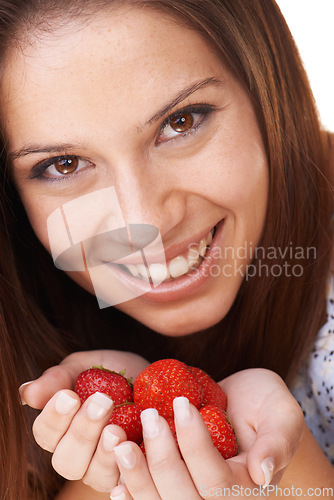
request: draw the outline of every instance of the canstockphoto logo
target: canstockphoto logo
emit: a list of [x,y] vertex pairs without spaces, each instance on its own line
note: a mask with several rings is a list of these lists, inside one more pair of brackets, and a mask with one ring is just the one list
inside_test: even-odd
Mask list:
[[[147,270],[151,263],[160,263],[166,266],[165,255],[160,231],[157,227],[147,224],[130,224],[126,225],[114,187],[108,187],[79,197],[68,202],[50,214],[47,221],[47,227],[52,257],[56,267],[64,271],[83,271],[88,270],[100,308],[116,305],[147,293],[131,286],[131,281],[120,277],[120,270],[117,265],[131,255],[131,261],[144,266]],[[156,287],[163,281],[163,277],[149,282],[151,287]]]

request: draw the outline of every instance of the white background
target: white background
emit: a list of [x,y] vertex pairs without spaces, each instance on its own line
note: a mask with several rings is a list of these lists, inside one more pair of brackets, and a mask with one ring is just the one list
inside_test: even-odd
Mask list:
[[298,47],[306,69],[317,104],[321,120],[325,128],[334,131],[334,0],[276,0],[289,26]]

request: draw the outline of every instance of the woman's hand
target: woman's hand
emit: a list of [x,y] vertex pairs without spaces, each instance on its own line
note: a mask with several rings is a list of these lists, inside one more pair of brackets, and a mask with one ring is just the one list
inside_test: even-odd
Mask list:
[[166,421],[151,409],[142,412],[145,448],[147,461],[138,446],[130,442],[123,442],[114,449],[115,456],[126,485],[118,485],[111,493],[112,497],[125,493],[125,499],[146,500],[167,500],[213,498],[225,496],[242,495],[242,490],[250,498],[259,496],[260,487],[269,483],[277,484],[282,476],[282,471],[292,460],[300,442],[304,426],[302,413],[298,405],[281,379],[272,372],[260,369],[242,371],[224,380],[221,385],[227,394],[228,402],[227,410],[236,432],[240,448],[238,455],[225,461],[214,447],[205,425],[198,411],[183,398],[175,398],[175,422],[179,447],[179,451]]
[[[238,494],[242,488],[251,488],[268,483],[275,472],[274,482],[278,482],[281,474],[278,472],[290,463],[300,440],[303,427],[303,417],[299,407],[280,378],[272,372],[265,370],[246,370],[230,376],[221,383],[228,397],[228,413],[233,423],[240,446],[239,455],[225,462],[213,445],[205,425],[197,410],[191,404],[188,408],[177,406],[185,402],[183,397],[176,404],[176,428],[182,458],[165,420],[152,409],[143,412],[144,437],[147,461],[139,448],[134,443],[126,442],[125,433],[117,426],[106,426],[113,408],[106,396],[90,397],[81,408],[78,397],[72,390],[77,374],[93,364],[100,364],[118,371],[126,367],[128,375],[134,377],[149,364],[139,356],[113,351],[96,351],[72,354],[58,366],[49,369],[37,380],[22,388],[22,396],[29,405],[43,410],[34,423],[34,434],[39,445],[53,453],[53,466],[63,477],[70,479],[79,479],[99,491],[110,491],[118,482],[119,473],[116,460],[125,480],[126,486],[118,486],[116,492],[125,489],[129,498],[144,498],[148,500],[158,498],[212,498],[222,495],[221,489],[234,487]],[[188,416],[188,420],[182,419],[182,415]]]
[[228,405],[227,411],[235,429],[241,450],[247,451],[247,466],[251,477],[256,484],[263,485],[270,482],[270,471],[267,466],[270,462],[273,474],[285,468],[292,460],[300,443],[304,427],[304,418],[300,407],[281,378],[272,371],[261,369],[252,369],[239,372],[223,380],[220,384],[227,395]]
[[69,389],[73,390],[75,381],[78,374],[94,365],[102,366],[118,372],[126,368],[126,377],[134,380],[140,372],[150,364],[145,359],[138,355],[128,352],[109,350],[96,350],[92,351],[76,352],[66,357],[59,365],[52,367],[47,370],[36,380],[22,385],[20,389],[21,396],[24,402],[30,406],[37,409],[42,409],[55,393],[62,389]]
[[113,451],[114,446],[126,440],[126,434],[121,428],[115,425],[107,425],[113,409],[113,404],[110,398],[100,393],[91,395],[81,407],[79,398],[73,390],[75,381],[80,372],[94,365],[102,365],[115,371],[126,369],[126,376],[134,379],[149,363],[139,356],[127,352],[111,351],[92,351],[75,353],[64,359],[60,365],[50,368],[38,379],[22,386],[20,390],[23,401],[30,406],[42,410],[36,419],[33,426],[34,437],[39,445],[53,454],[52,463],[55,470],[66,479],[75,480],[82,479],[84,483],[99,491],[109,491],[118,483],[119,472]]

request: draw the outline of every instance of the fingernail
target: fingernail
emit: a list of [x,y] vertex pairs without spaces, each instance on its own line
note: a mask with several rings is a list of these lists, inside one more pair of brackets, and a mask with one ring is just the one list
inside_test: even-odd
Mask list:
[[266,488],[270,483],[273,477],[274,469],[274,462],[273,458],[269,457],[265,459],[264,459],[262,463],[261,462],[261,467],[264,474],[265,480],[265,484],[264,482],[263,488]]
[[27,404],[23,397],[23,391],[25,387],[33,383],[35,381],[29,381],[27,382],[22,384],[19,388],[19,392],[21,400],[21,404],[22,406]]
[[102,393],[96,392],[88,399],[87,412],[88,417],[92,420],[97,420],[102,418],[106,416],[111,407],[112,407],[113,403],[112,399],[106,395]]
[[103,432],[103,438],[102,436],[103,441],[103,445],[106,451],[112,451],[116,445],[117,446],[119,443],[120,439],[117,435],[113,434],[111,430],[107,427],[106,427]]
[[173,400],[173,406],[176,420],[179,425],[183,426],[187,426],[189,423],[191,419],[191,413],[189,404],[189,400],[185,397],[180,396],[182,397],[178,397]]
[[116,486],[111,492],[110,497],[111,500],[125,500],[126,498],[125,493],[121,490],[123,490],[123,487]]
[[130,443],[124,443],[114,448],[114,450],[118,463],[125,468],[130,470],[134,468],[136,464],[137,460],[136,454],[134,452]]
[[145,437],[150,438],[154,438],[158,436],[161,430],[161,424],[158,411],[153,408],[149,408],[141,411],[141,420],[143,427],[143,433]]
[[73,399],[70,395],[63,391],[61,391],[58,395],[56,400],[55,403],[55,408],[58,413],[62,415],[66,415],[70,414],[78,402],[78,400],[74,398]]

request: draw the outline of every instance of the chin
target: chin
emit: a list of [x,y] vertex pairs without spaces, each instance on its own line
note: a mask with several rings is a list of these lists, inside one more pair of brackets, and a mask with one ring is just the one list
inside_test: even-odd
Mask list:
[[219,323],[228,313],[232,306],[238,291],[238,287],[234,285],[234,289],[224,290],[224,293],[217,293],[216,289],[205,295],[194,297],[190,300],[177,301],[161,304],[152,304],[148,302],[144,302],[142,298],[120,304],[115,307],[152,330],[160,334],[171,337],[179,337],[189,335],[209,329]]
[[205,311],[205,315],[203,311],[189,311],[188,313],[175,310],[171,311],[161,311],[157,314],[143,314],[142,311],[123,311],[152,330],[160,334],[171,337],[179,337],[193,334],[207,329],[220,322],[227,313],[228,309],[224,312],[222,307],[219,315],[216,308],[215,311]]

